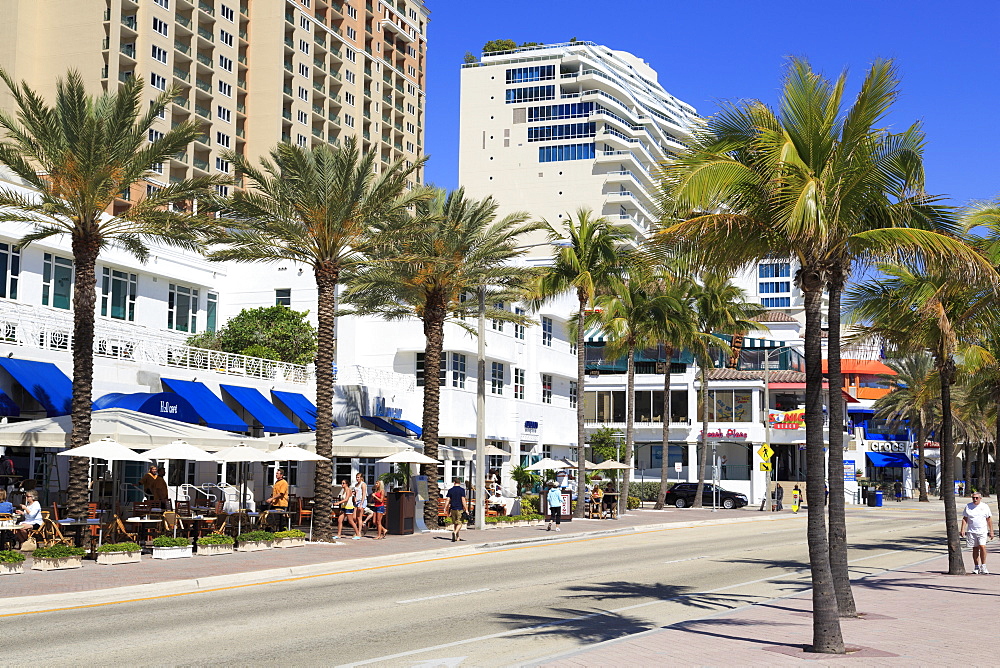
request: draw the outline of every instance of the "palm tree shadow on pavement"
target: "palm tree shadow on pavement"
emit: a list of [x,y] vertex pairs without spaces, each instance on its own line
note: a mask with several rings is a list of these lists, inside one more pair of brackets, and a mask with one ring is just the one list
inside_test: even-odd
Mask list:
[[703,593],[692,591],[687,587],[660,583],[652,584],[618,581],[580,585],[566,588],[566,592],[579,592],[572,594],[566,594],[568,598],[586,599],[602,601],[650,599],[661,602],[676,602],[686,606],[706,610],[731,609],[752,603],[759,597],[730,594]]
[[639,618],[618,613],[567,608],[551,608],[552,616],[507,613],[498,616],[499,621],[521,632],[507,637],[514,638],[526,635],[538,637],[564,637],[576,640],[583,644],[597,643],[621,638],[654,629],[655,625]]

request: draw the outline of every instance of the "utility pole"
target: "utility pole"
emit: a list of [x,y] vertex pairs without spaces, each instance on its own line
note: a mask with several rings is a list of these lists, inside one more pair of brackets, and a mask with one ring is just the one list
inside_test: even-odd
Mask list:
[[485,336],[485,285],[480,285],[478,291],[478,345],[477,358],[477,425],[475,459],[475,490],[474,525],[477,530],[485,530],[485,432],[486,379]]

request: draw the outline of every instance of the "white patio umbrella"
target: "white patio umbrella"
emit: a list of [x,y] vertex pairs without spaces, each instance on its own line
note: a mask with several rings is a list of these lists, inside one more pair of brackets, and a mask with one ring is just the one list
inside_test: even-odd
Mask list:
[[376,461],[379,463],[401,463],[424,464],[436,464],[440,461],[413,450],[408,450],[396,453],[380,459]]
[[[91,459],[100,459],[110,462],[135,461],[149,461],[149,457],[144,454],[140,454],[122,445],[113,439],[107,437],[98,441],[79,447],[59,452],[56,456],[75,457],[85,457]],[[112,465],[113,507],[117,513],[118,493],[118,485],[120,473],[120,468]]]
[[229,463],[240,463],[242,489],[238,507],[242,508],[246,501],[246,472],[243,464],[254,462],[276,461],[275,453],[241,444],[220,450],[214,454],[213,459],[218,462]]
[[531,465],[526,467],[526,470],[536,471],[557,470],[572,468],[572,465],[568,462],[562,459],[544,458]]
[[485,454],[489,456],[510,456],[511,453],[493,445],[487,445],[485,449]]
[[625,470],[630,468],[628,465],[614,460],[610,460],[599,463],[596,466],[597,469],[611,470]]
[[217,461],[217,455],[190,444],[183,440],[176,440],[166,445],[160,446],[144,452],[143,454],[151,460],[177,460],[200,461]]

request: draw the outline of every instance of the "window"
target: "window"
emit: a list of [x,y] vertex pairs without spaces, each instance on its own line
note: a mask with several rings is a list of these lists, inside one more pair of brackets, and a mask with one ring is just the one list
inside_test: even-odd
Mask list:
[[43,259],[43,279],[42,304],[62,309],[70,309],[72,296],[73,274],[73,263],[72,259],[52,255],[44,252]]
[[415,147],[413,143],[407,140],[406,145],[406,151],[411,153],[414,152]]
[[299,110],[297,113],[297,119],[299,123],[304,124],[308,124],[308,115],[305,111]]
[[232,59],[222,55],[219,55],[219,64],[221,68],[229,72],[233,72],[233,63]]
[[466,355],[452,352],[452,362],[451,366],[452,370],[452,386],[458,388],[465,388],[466,378]]
[[[425,353],[416,353],[416,385],[421,387],[425,385]],[[442,352],[439,367],[439,385],[444,387],[447,383],[447,353]]]
[[308,91],[305,87],[299,86],[298,89],[298,97],[304,101],[308,101],[309,97]]
[[546,141],[594,137],[596,132],[596,124],[591,122],[589,123],[578,123],[559,125],[540,126],[528,128],[528,142]]
[[413,104],[409,103],[407,103],[407,113],[412,115],[416,113],[416,109]]
[[296,143],[299,147],[306,148],[308,141],[306,136],[301,134],[297,135]]
[[157,192],[161,190],[162,188],[155,186],[151,184],[146,184],[146,197],[148,198],[152,196]]
[[[524,324],[516,322],[514,324],[514,333],[515,339],[524,340],[525,338],[525,332],[526,328]],[[526,314],[525,310],[520,308],[515,308],[514,311],[515,315],[520,316],[525,316]]]
[[539,147],[539,162],[543,163],[548,162],[573,160],[584,159],[591,159],[596,156],[595,145],[593,142],[588,144],[574,144],[558,146]]
[[344,123],[347,127],[351,127],[351,128],[355,127],[355,120],[353,116],[345,113],[343,116]]
[[542,403],[548,404],[552,404],[552,376],[547,374],[542,374],[541,378],[542,388]]
[[353,72],[349,70],[343,71],[344,77],[347,82],[352,84],[356,82],[356,76]]
[[407,121],[406,126],[406,131],[409,133],[415,133],[415,127],[413,123]]
[[557,120],[590,116],[589,115],[595,111],[595,106],[593,102],[587,102],[583,103],[577,103],[550,105],[533,107],[528,107],[527,112],[527,121],[531,122]]
[[358,16],[356,8],[346,4],[347,15],[351,18],[357,20]]
[[219,157],[216,157],[215,162],[215,167],[217,171],[228,174],[230,171],[230,162]]
[[578,351],[577,342],[574,338],[573,340],[569,341],[570,354],[575,355],[576,355]]
[[347,104],[351,106],[355,106],[356,98],[354,94],[349,92],[344,92],[344,100]]
[[198,307],[198,290],[184,286],[169,284],[167,328],[183,332],[196,333],[196,322]]
[[217,143],[222,147],[226,148],[230,148],[231,143],[231,139],[230,135],[221,132],[217,132]]
[[20,247],[15,245],[6,243],[0,243],[0,297],[12,299],[17,299],[19,273],[20,267]]
[[291,485],[297,485],[298,462],[294,461],[282,461],[278,462],[270,462],[265,465],[264,478],[268,485],[275,479],[275,470],[279,468],[284,471],[286,481]]
[[553,329],[553,322],[551,318],[543,317],[542,320],[542,345],[552,347]]
[[207,293],[206,312],[206,330],[210,332],[215,332],[217,327],[218,294],[212,293]]
[[303,63],[299,63],[299,74],[304,77],[309,77],[309,67]]
[[167,63],[167,51],[159,46],[152,45],[152,57],[153,59],[165,64]]
[[153,0],[155,4],[165,9],[169,9],[169,0]]
[[[708,420],[716,422],[751,422],[751,413],[752,391],[748,390],[717,390],[708,392]],[[702,417],[701,396],[699,392],[699,417]]]
[[168,36],[168,27],[165,21],[155,17],[152,20],[152,27],[154,31],[164,36]]
[[514,393],[514,398],[522,400],[525,398],[525,369],[515,368],[513,373]]
[[225,185],[216,185],[215,190],[218,195],[222,197],[229,197],[229,186]]
[[758,278],[779,278],[790,277],[790,263],[772,263],[768,264],[760,264],[758,268]]
[[569,381],[569,400],[570,408],[576,408],[578,404],[578,383],[575,381]]
[[286,306],[291,306],[291,289],[275,289],[275,305]]
[[497,395],[503,395],[504,371],[504,364],[499,362],[491,362],[491,393]]
[[234,10],[226,5],[220,5],[220,13],[223,18],[231,22],[234,22]]
[[164,172],[164,162],[159,162],[157,163],[153,163],[150,167],[151,171],[162,175]]
[[104,267],[102,271],[101,298],[101,316],[122,320],[134,321],[137,286],[137,275]]
[[310,31],[311,27],[311,23],[309,19],[308,19],[306,15],[300,15],[300,27],[306,31]]
[[155,73],[151,73],[150,80],[150,85],[155,88],[159,90],[166,90],[167,83],[166,78],[160,75]]
[[414,67],[409,65],[407,67],[407,71],[408,75],[412,77],[416,77],[416,71]]
[[357,34],[355,29],[349,26],[346,29],[347,38],[355,42],[357,38]]
[[217,108],[217,116],[219,120],[226,122],[231,122],[231,110],[230,110],[223,106],[219,105]]
[[759,294],[785,293],[790,292],[790,281],[766,281],[759,283]]
[[220,35],[219,33],[220,40],[224,45],[232,47],[234,42],[234,39],[232,34],[224,30],[220,30]]
[[545,86],[537,86],[509,89],[506,90],[506,104],[555,99],[555,86],[551,85]]
[[[493,318],[491,322],[492,329],[496,331],[503,332],[504,326],[504,322],[505,321]],[[504,310],[504,302],[499,302],[494,304],[495,309],[502,311]]]
[[776,298],[761,298],[761,305],[767,308],[777,308],[790,307],[790,297],[780,297]]
[[301,52],[308,55],[309,53],[309,47],[310,47],[309,43],[304,40],[299,39],[299,48]]
[[[166,111],[165,107],[161,107],[157,109],[156,114],[157,118],[164,119],[166,118]],[[154,101],[150,100],[150,108],[154,107]]]
[[232,85],[222,81],[218,81],[218,89],[219,93],[227,97],[232,97]]
[[351,62],[356,63],[357,57],[356,51],[350,48],[345,48],[345,57]]
[[530,82],[552,80],[556,78],[554,65],[545,65],[541,66],[525,67],[506,70],[506,84],[517,84]]

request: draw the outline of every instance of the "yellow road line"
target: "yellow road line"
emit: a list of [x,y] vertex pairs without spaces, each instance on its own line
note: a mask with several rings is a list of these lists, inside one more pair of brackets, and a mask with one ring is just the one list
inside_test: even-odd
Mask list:
[[[291,577],[261,582],[241,584],[169,594],[39,610],[0,614],[0,618],[4,618],[94,608],[129,603],[168,599],[199,594],[203,594],[266,585],[294,582],[324,577],[357,573],[471,557],[543,547],[550,547],[624,537],[657,533],[674,530],[702,528],[706,525],[682,526],[585,538],[553,541],[521,546],[466,554],[446,556],[392,564],[386,564],[347,570]],[[729,523],[709,526],[726,526],[760,521],[747,519]],[[784,519],[770,521],[792,521],[796,518],[789,517]]]

